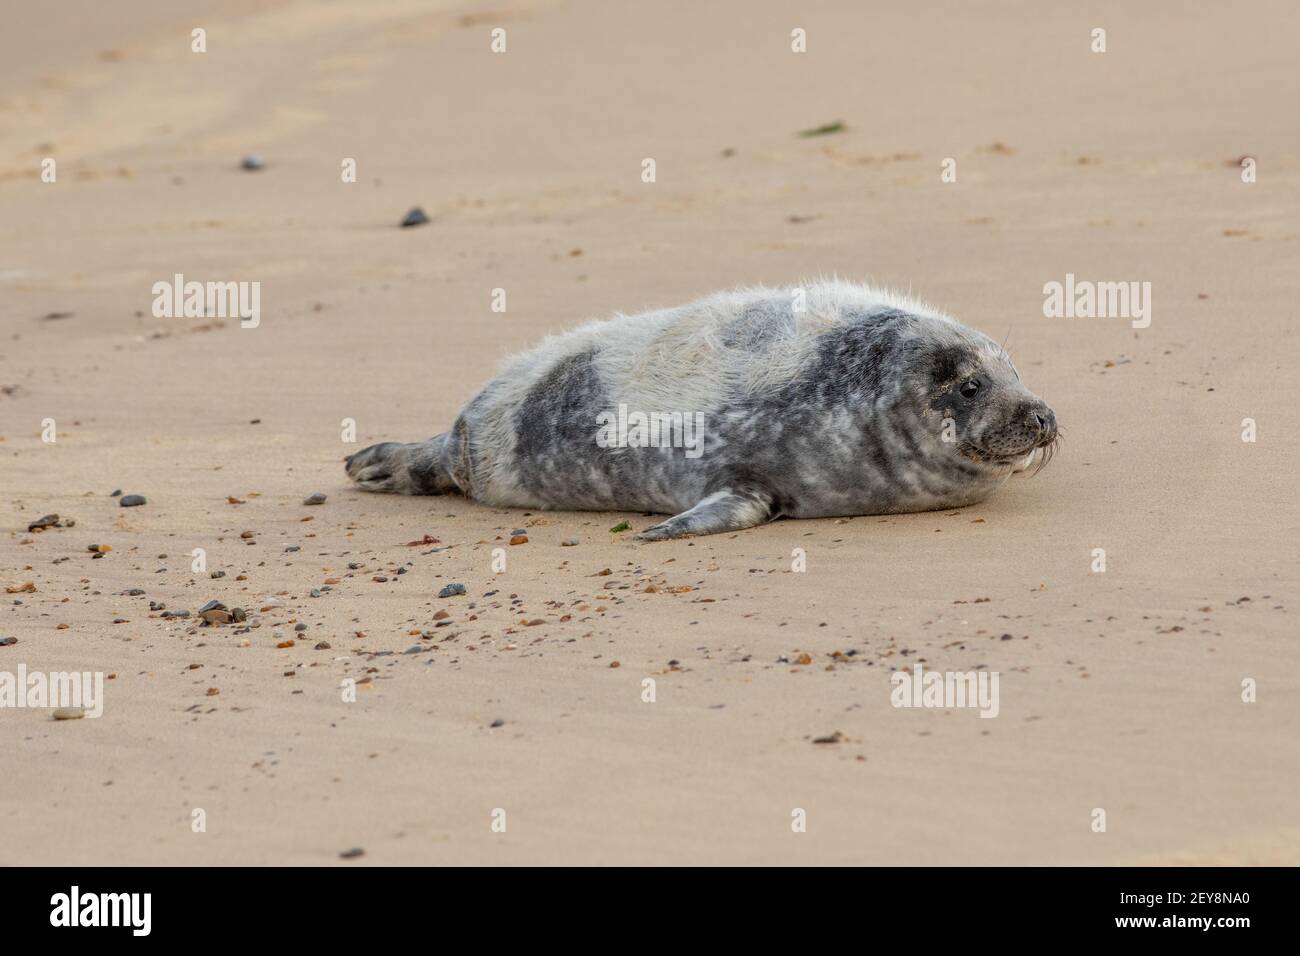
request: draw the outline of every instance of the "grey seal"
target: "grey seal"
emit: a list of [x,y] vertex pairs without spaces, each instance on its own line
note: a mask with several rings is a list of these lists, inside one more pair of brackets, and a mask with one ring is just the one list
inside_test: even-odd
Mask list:
[[779,517],[798,518],[904,513],[966,506],[984,500],[1019,469],[1044,465],[1057,445],[1056,413],[1023,385],[1006,351],[990,338],[919,302],[864,285],[826,281],[782,289],[754,288],[716,294],[676,308],[613,317],[554,336],[513,359],[463,408],[450,431],[423,442],[375,444],[346,458],[346,473],[365,490],[409,494],[460,494],[488,505],[539,509],[641,511],[673,516],[638,535],[649,540],[741,530]]

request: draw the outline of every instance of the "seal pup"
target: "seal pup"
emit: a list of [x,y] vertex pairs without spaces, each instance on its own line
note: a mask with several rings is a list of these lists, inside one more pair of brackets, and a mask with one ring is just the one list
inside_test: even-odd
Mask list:
[[[375,444],[346,458],[347,473],[362,489],[410,494],[459,493],[489,505],[539,509],[644,511],[674,516],[638,534],[646,541],[741,530],[775,519],[902,513],[959,507],[980,502],[1031,461],[1045,465],[1058,439],[1055,413],[1026,388],[1005,351],[992,339],[921,303],[864,285],[826,280],[801,287],[744,289],[712,295],[683,306],[594,322],[546,339],[532,350],[512,358],[462,410],[450,431],[424,442]],[[692,440],[690,423],[703,425]]]

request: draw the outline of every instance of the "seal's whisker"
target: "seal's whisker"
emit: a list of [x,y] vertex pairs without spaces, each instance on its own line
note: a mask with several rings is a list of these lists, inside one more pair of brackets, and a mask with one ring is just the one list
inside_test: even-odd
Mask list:
[[1049,443],[1042,447],[1042,454],[1038,462],[1031,473],[1031,477],[1036,475],[1043,470],[1055,455],[1059,445],[1060,439],[1059,430],[1057,436]]

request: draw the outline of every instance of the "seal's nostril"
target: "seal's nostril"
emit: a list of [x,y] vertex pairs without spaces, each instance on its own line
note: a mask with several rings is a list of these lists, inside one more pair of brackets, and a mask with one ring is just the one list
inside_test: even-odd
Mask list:
[[1035,416],[1040,429],[1046,429],[1048,426],[1048,421],[1045,415],[1037,412]]

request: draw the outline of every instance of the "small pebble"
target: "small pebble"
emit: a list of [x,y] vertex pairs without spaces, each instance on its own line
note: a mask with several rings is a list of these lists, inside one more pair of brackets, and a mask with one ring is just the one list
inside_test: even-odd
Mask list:
[[58,708],[53,711],[53,719],[58,720],[71,720],[85,718],[85,709],[82,707],[70,707],[68,708]]
[[505,723],[504,719],[498,718],[491,721],[490,727],[494,728],[503,727]]
[[265,161],[259,155],[248,155],[243,158],[240,164],[241,168],[247,171],[257,171],[265,168]]
[[314,493],[302,501],[304,505],[311,506],[323,504],[327,499],[327,495],[320,493]]
[[343,859],[355,859],[364,856],[365,852],[363,848],[358,847],[354,847],[347,850],[340,852],[339,856]]
[[463,595],[467,592],[464,585],[459,583],[445,585],[438,593],[438,597],[443,598],[459,595]]
[[121,507],[130,507],[141,506],[147,503],[144,496],[132,494],[121,497],[119,503]]
[[18,639],[10,636],[11,637],[6,637],[0,638],[0,646],[8,646],[16,644],[18,641]]
[[429,219],[422,209],[418,207],[413,207],[407,214],[401,223],[401,227],[406,228],[428,223]]
[[561,547],[571,547],[579,545],[579,539],[575,538],[569,538],[571,539],[566,539],[561,542]]
[[44,516],[28,525],[28,532],[34,532],[49,527],[56,527],[59,523],[59,518],[58,514],[50,514]]

